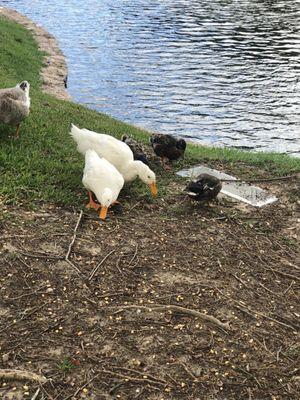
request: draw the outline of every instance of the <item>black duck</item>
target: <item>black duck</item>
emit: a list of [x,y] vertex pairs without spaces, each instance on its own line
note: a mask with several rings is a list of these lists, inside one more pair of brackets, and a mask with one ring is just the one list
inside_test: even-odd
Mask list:
[[176,160],[183,156],[186,148],[186,141],[183,139],[179,139],[170,135],[158,134],[153,134],[150,138],[150,143],[156,155],[161,158],[162,165],[166,169],[171,169],[166,164],[166,162]]
[[203,173],[201,174],[190,182],[188,184],[184,190],[187,191],[188,196],[194,200],[199,201],[208,201],[212,200],[217,197],[222,188],[222,184],[219,179],[211,175]]

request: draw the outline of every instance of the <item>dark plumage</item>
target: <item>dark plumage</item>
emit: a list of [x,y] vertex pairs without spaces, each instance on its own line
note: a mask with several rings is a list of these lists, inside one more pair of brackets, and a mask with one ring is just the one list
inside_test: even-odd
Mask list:
[[186,141],[183,139],[179,139],[170,135],[158,134],[153,134],[150,138],[150,143],[156,155],[161,158],[163,165],[167,161],[171,161],[176,160],[183,156],[186,148]]
[[134,160],[138,160],[143,162],[144,164],[149,165],[149,163],[141,145],[136,141],[132,138],[124,134],[121,138],[121,140],[127,144],[130,148],[132,151],[134,156]]
[[194,200],[199,201],[209,201],[217,197],[222,188],[222,184],[219,179],[211,175],[203,173],[201,174],[190,182],[188,184],[184,190],[188,192],[188,196]]

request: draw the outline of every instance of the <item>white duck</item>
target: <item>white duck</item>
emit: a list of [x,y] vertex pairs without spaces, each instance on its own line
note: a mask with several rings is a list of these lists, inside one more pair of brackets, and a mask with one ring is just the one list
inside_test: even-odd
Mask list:
[[143,162],[135,160],[132,152],[128,145],[110,135],[97,133],[86,129],[80,129],[72,124],[70,133],[77,145],[77,150],[83,154],[89,149],[93,149],[101,157],[103,157],[116,167],[123,177],[126,183],[127,182],[134,180],[137,176],[150,187],[151,192],[153,196],[157,196],[156,178],[154,172],[146,165]]
[[[101,219],[105,219],[107,214],[108,206],[117,202],[118,195],[124,184],[124,180],[122,176],[114,166],[104,158],[100,158],[94,150],[90,149],[85,152],[85,164],[82,181],[85,188],[87,189],[89,197],[89,202],[86,207],[89,208],[93,208],[97,210],[101,208],[99,215]],[[95,203],[92,198],[92,191],[95,195],[100,204]]]

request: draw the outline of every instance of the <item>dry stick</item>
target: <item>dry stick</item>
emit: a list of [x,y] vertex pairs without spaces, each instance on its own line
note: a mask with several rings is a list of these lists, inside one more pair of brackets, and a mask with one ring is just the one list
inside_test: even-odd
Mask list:
[[38,288],[34,291],[20,295],[16,297],[7,298],[4,300],[15,300],[20,299],[24,297],[30,296],[37,293],[39,291],[47,287],[47,285],[44,285]]
[[36,400],[37,397],[40,391],[40,389],[39,387],[32,397],[31,400]]
[[135,250],[134,254],[129,262],[128,266],[129,268],[136,257],[138,250],[138,246],[136,243]]
[[67,400],[74,397],[74,399],[81,390],[82,390],[94,380],[101,374],[97,374],[83,385],[75,391],[75,393],[68,396],[63,399],[63,400]]
[[66,254],[64,258],[66,262],[70,265],[80,274],[81,274],[81,271],[76,267],[74,263],[69,260],[69,256],[71,252],[73,246],[75,242],[77,234],[77,231],[83,215],[83,211],[81,210],[75,227],[72,239],[68,247],[67,253]]
[[99,263],[93,270],[91,274],[90,273],[89,281],[93,278],[99,268],[106,260],[111,254],[115,252],[115,250],[113,250],[109,252]]
[[249,288],[245,282],[240,278],[236,275],[232,273],[229,274],[231,275],[239,282],[248,289],[249,289]]
[[190,377],[195,381],[199,380],[198,379],[187,367],[183,362],[179,362],[179,363]]
[[77,233],[78,228],[82,218],[83,212],[81,209],[74,231],[73,236],[68,248],[68,250],[65,256],[65,260],[68,261],[69,256],[73,246],[76,239]]
[[293,280],[288,287],[283,293],[283,295],[285,295],[293,285],[294,284]]
[[[134,308],[157,311],[171,311],[175,313],[179,313],[188,315],[196,317],[209,322],[225,330],[230,330],[230,327],[229,322],[224,323],[219,320],[213,316],[199,312],[199,311],[175,305],[152,304],[151,306],[147,306],[129,305],[119,306],[119,308],[127,309]],[[121,312],[122,310],[118,311]],[[111,307],[114,308],[116,307]]]
[[231,298],[223,293],[217,288],[215,289],[221,293],[221,294],[229,299],[235,303],[239,304],[239,306],[235,304],[233,306],[240,310],[241,311],[253,317],[254,318],[256,318],[255,314],[267,319],[268,319],[276,323],[286,327],[293,330],[294,332],[296,329],[296,328],[290,325],[284,323],[266,315],[258,311],[254,310],[252,310],[245,305],[236,300]]
[[13,322],[1,329],[0,328],[0,333],[7,330],[10,327],[26,319],[32,315],[37,311],[41,309],[47,305],[51,303],[51,301],[49,302],[43,303],[42,305],[32,308],[28,314],[23,315],[20,319],[15,322]]
[[122,367],[116,366],[114,364],[113,368],[120,369],[129,372],[136,373],[138,375],[142,375],[143,377],[147,376],[146,377],[155,381],[157,381],[163,384],[168,384],[166,383],[168,382],[163,379],[158,378],[146,372],[140,372],[140,371],[129,368]]
[[265,286],[260,282],[257,283],[262,287],[268,292],[276,296],[278,296],[278,294],[273,291]]
[[110,374],[117,377],[122,378],[129,381],[146,382],[153,385],[154,384],[159,384],[164,386],[166,384],[158,380],[153,380],[149,378],[145,377],[148,375],[146,373],[143,378],[132,377],[128,375],[121,374],[116,372],[105,369],[103,369],[103,372],[106,373]]
[[13,238],[13,239],[16,238],[26,238],[33,237],[33,235],[27,235],[22,234],[18,235],[6,235],[0,236],[0,240],[8,239]]
[[136,206],[137,206],[143,201],[141,200],[139,201],[132,206],[128,211],[129,214]]
[[30,253],[24,252],[18,249],[16,249],[18,253],[19,253],[25,256],[33,258],[50,259],[54,259],[58,260],[60,259],[64,259],[64,257],[59,255],[43,253]]
[[282,275],[282,276],[290,278],[296,280],[300,281],[300,278],[296,276],[291,274],[285,273],[276,269],[274,269],[270,267],[265,267],[265,269],[269,270],[276,274],[277,273],[278,275]]
[[298,178],[298,175],[294,174],[296,175],[283,176],[279,177],[255,179],[244,180],[240,179],[227,179],[229,180],[224,179],[220,179],[221,182],[237,182],[237,183],[241,182],[248,183],[265,182],[278,181],[283,180],[287,180],[295,178]]
[[25,380],[37,382],[42,384],[43,383],[47,382],[47,378],[45,378],[45,377],[32,372],[22,370],[18,370],[0,369],[0,378],[4,379],[17,380]]
[[[121,292],[110,293],[99,295],[97,294],[96,298],[99,299],[113,297],[122,295],[126,294],[129,295],[130,293],[126,291],[119,291]],[[82,297],[91,303],[96,305],[100,304],[98,302],[91,299],[85,296]]]

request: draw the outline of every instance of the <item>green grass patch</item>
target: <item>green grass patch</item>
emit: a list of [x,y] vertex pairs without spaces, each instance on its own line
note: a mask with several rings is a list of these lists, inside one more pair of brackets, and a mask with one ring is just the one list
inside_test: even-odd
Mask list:
[[[79,126],[120,137],[124,133],[131,135],[140,141],[148,142],[148,136],[147,132],[72,102],[58,100],[42,92],[41,87],[40,71],[44,61],[44,54],[39,51],[37,44],[29,31],[17,24],[0,17],[0,77],[1,87],[10,87],[23,80],[28,80],[31,85],[31,112],[28,118],[21,126],[19,141],[13,140],[14,128],[0,123],[0,177],[1,181],[0,196],[5,203],[12,204],[18,204],[37,205],[41,202],[50,202],[65,205],[81,206],[84,192],[81,181],[83,166],[83,157],[77,153],[75,144],[69,135],[70,124],[74,123]],[[213,148],[189,145],[185,161],[177,165],[187,166],[197,162],[209,161],[214,162],[219,161],[235,168],[247,170],[247,165],[254,165],[276,174],[289,174],[300,170],[300,160],[279,154],[243,152],[233,149]],[[172,179],[180,179],[171,174],[166,174],[159,172],[161,193],[165,193],[162,187]],[[146,194],[148,189],[136,181],[132,189],[132,195]]]

